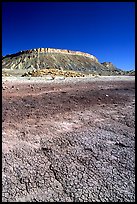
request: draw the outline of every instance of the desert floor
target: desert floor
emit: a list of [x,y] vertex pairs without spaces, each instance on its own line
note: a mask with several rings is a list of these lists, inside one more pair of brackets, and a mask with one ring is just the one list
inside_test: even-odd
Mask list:
[[49,80],[42,78],[4,77],[2,83],[3,88],[2,93],[2,202],[8,202],[12,201],[17,202],[38,202],[42,201],[81,202],[83,201],[88,202],[114,202],[118,201],[129,202],[135,202],[135,77],[102,77],[62,79]]

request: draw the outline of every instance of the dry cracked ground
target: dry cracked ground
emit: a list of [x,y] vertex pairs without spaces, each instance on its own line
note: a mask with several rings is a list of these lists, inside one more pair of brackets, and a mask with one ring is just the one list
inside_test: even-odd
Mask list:
[[41,201],[49,202],[77,202],[117,202],[135,202],[135,102],[135,82],[133,78],[125,80],[124,77],[120,80],[115,79],[109,80],[87,80],[83,79],[58,82],[38,82],[29,81],[24,82],[17,80],[13,81],[7,80],[3,81],[2,118],[2,202],[43,202]]

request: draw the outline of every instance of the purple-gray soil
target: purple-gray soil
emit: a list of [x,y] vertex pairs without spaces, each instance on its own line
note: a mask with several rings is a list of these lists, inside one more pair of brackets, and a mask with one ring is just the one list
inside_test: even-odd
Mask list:
[[77,202],[135,202],[135,82],[134,77],[129,77],[127,81],[124,77],[122,79],[109,77],[104,80],[99,79],[91,80],[80,79],[56,82],[57,81],[44,82],[27,80],[24,82],[20,80],[3,80],[2,119],[2,202],[44,202],[70,202],[68,201]]

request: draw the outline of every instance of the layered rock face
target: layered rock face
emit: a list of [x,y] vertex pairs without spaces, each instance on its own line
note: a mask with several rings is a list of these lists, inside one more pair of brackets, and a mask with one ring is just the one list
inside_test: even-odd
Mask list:
[[96,57],[87,53],[82,52],[78,51],[65,50],[61,49],[45,48],[37,48],[39,49],[34,49],[23,51],[21,51],[15,54],[5,56],[2,60],[2,71],[7,70],[16,71],[16,73],[20,71],[24,72],[29,71],[40,69],[45,69],[50,68],[64,70],[71,70],[79,72],[95,74],[108,75],[119,74],[119,70],[116,68],[112,69],[104,63],[101,64]]
[[65,50],[61,49],[47,48],[39,48],[37,49],[33,49],[25,51],[21,51],[21,53],[27,53],[25,54],[30,53],[58,53],[65,54],[74,55],[78,55],[88,57],[94,60],[94,61],[98,61],[96,57],[87,53],[82,52],[78,51]]

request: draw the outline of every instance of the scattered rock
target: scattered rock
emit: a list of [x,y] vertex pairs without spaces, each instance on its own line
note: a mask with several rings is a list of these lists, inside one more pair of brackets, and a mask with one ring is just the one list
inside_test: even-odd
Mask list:
[[5,90],[6,88],[7,87],[2,87],[2,90]]

